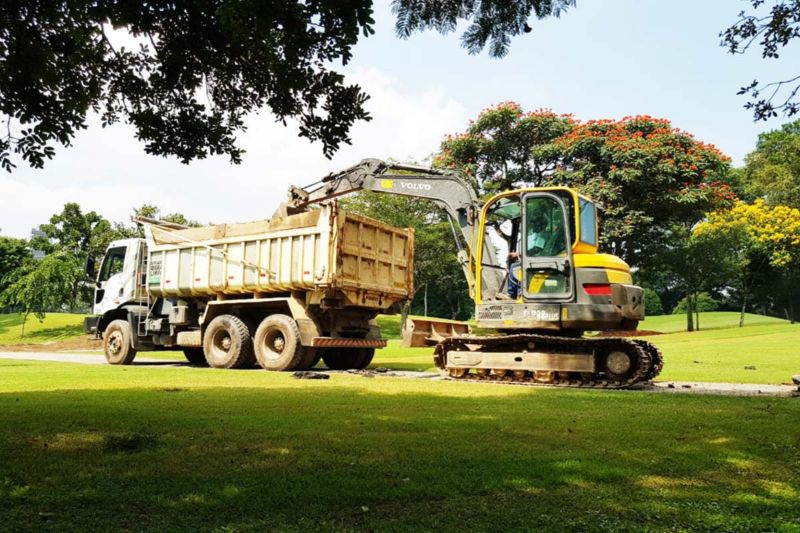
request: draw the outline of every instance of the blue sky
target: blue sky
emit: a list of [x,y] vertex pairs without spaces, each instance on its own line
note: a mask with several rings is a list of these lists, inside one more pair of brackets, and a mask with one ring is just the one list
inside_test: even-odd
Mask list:
[[352,128],[353,145],[344,147],[331,161],[322,156],[321,148],[297,137],[296,126],[280,127],[266,111],[250,118],[240,142],[248,151],[241,165],[233,166],[220,157],[184,165],[175,160],[147,156],[126,125],[102,129],[94,117],[88,130],[80,133],[71,149],[61,149],[43,170],[19,169],[10,175],[0,175],[0,235],[27,236],[31,228],[45,221],[67,201],[74,201],[113,220],[126,220],[134,207],[146,202],[161,206],[165,212],[179,211],[199,221],[240,221],[268,218],[283,199],[289,184],[302,184],[371,156],[422,161],[436,150],[444,134],[461,131],[480,110],[503,100],[517,100],[526,110],[544,107],[584,120],[646,113],[672,120],[673,124],[718,147],[738,164],[754,146],[758,133],[778,127],[784,120],[755,124],[736,90],[753,79],[774,80],[796,73],[791,69],[799,65],[798,42],[791,45],[780,60],[762,60],[756,49],[746,56],[730,56],[719,44],[718,33],[735,21],[737,13],[749,4],[742,0],[578,0],[578,5],[558,19],[532,22],[533,32],[513,39],[509,56],[499,60],[483,55],[471,56],[459,46],[460,32],[444,36],[428,31],[403,41],[395,36],[388,2],[376,1],[376,34],[359,42],[345,71],[348,79],[361,84],[373,97],[367,105],[374,119]]

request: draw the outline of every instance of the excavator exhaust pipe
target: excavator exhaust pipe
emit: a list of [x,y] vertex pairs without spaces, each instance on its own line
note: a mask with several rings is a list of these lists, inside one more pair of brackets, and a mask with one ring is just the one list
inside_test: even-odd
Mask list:
[[427,317],[408,316],[402,331],[401,347],[418,347],[433,346],[443,339],[447,338],[470,335],[472,331],[471,326],[467,323],[450,320]]

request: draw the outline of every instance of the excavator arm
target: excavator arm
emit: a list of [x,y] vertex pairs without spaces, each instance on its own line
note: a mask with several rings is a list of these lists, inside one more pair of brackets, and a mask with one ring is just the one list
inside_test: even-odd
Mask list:
[[[441,206],[447,213],[454,228],[458,226],[462,239],[454,234],[458,251],[458,260],[463,268],[471,293],[474,298],[474,247],[482,203],[477,197],[471,185],[456,171],[387,162],[376,159],[364,159],[358,164],[336,173],[330,174],[305,188],[291,187],[289,191],[289,201],[280,206],[275,216],[284,216],[304,211],[308,206],[348,194],[364,190],[431,200]],[[490,267],[482,270],[487,273],[482,281],[483,286],[491,291],[499,292],[504,278],[504,268],[499,265],[491,240],[487,238],[484,242],[484,266]]]

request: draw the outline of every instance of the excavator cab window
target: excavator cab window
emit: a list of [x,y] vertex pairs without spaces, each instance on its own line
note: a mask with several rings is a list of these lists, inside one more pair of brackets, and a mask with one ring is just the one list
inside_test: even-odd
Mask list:
[[523,286],[524,297],[535,299],[570,298],[573,292],[573,284],[571,263],[570,219],[567,215],[565,202],[553,193],[532,193],[524,196],[524,216],[523,263],[525,275]]
[[564,229],[564,214],[560,203],[550,197],[536,197],[527,199],[526,206],[526,255],[530,257],[550,257],[564,255],[566,251],[566,233]]

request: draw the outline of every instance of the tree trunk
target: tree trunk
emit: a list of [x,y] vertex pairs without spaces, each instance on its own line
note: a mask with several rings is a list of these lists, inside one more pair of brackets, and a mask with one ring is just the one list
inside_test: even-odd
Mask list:
[[700,331],[700,329],[699,310],[697,305],[695,305],[695,312],[696,330],[699,331]]
[[789,305],[789,313],[790,315],[789,319],[791,324],[795,323],[794,305],[794,301],[790,296]]
[[739,327],[743,327],[745,318],[746,307],[747,303],[747,296],[746,292],[743,296],[741,309],[739,321]]
[[692,300],[692,292],[687,290],[686,300],[687,322],[687,331],[690,332],[694,331],[693,309]]
[[427,300],[428,292],[428,285],[426,282],[425,287],[423,303],[424,301],[424,316],[428,317],[428,298]]
[[20,338],[24,338],[25,332],[25,328],[28,316],[29,316],[30,311],[26,310],[23,315],[23,320],[22,325],[21,334]]
[[410,313],[411,303],[411,298],[402,305],[401,312],[401,319],[400,323],[401,327],[401,332],[406,329],[406,324],[408,317]]

